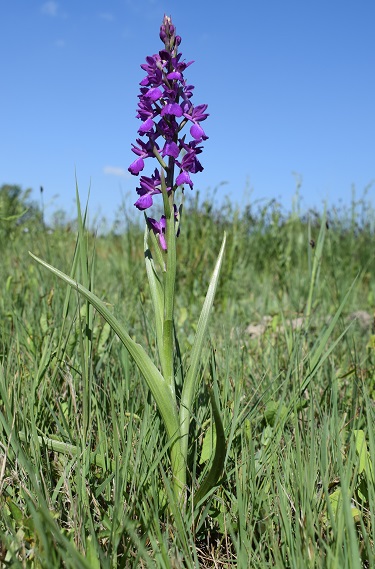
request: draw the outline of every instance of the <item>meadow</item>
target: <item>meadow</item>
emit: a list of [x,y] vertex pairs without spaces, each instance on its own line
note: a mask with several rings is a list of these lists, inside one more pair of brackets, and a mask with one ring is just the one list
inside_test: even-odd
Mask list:
[[286,211],[276,202],[243,205],[239,210],[227,199],[219,209],[215,194],[203,200],[197,195],[185,203],[181,234],[177,241],[178,256],[175,329],[181,354],[193,343],[195,328],[225,230],[227,245],[200,368],[203,381],[195,399],[188,458],[189,488],[208,470],[215,444],[208,390],[213,388],[220,399],[226,443],[225,467],[217,485],[200,508],[184,511],[173,501],[167,439],[151,394],[123,344],[88,302],[29,257],[28,250],[86,284],[127,327],[129,333],[157,361],[153,318],[143,254],[143,228],[124,206],[115,228],[98,234],[73,220],[46,226],[41,209],[29,203],[29,195],[17,192],[9,214],[9,190],[2,186],[0,232],[2,246],[0,270],[0,567],[24,568],[108,569],[133,567],[346,568],[375,567],[375,329],[375,212],[366,193],[349,206],[329,205],[326,211],[302,211],[298,197],[292,211]]

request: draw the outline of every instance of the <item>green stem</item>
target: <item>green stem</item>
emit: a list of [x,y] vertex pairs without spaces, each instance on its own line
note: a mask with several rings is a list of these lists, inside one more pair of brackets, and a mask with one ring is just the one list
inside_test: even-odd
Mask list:
[[[164,274],[164,308],[163,331],[163,353],[161,359],[164,364],[163,374],[166,382],[171,391],[174,401],[176,401],[175,388],[174,365],[174,342],[173,327],[176,272],[176,238],[174,204],[174,193],[172,188],[168,196],[167,187],[173,188],[174,164],[174,159],[170,158],[167,171],[167,179],[165,180],[164,171],[161,171],[161,187],[164,205],[164,214],[166,218],[166,239],[167,249],[166,270]],[[170,450],[175,452],[175,458],[172,457],[172,464],[173,482],[176,494],[181,504],[184,502],[186,482],[186,456],[182,453],[181,440],[181,434],[179,431],[178,438]]]
[[164,377],[175,399],[175,387],[173,357],[174,352],[173,333],[174,299],[175,293],[176,267],[176,239],[174,217],[173,194],[169,200],[166,189],[170,183],[170,176],[173,175],[173,165],[169,164],[167,180],[166,182],[162,171],[161,176],[161,186],[164,203],[164,212],[166,219],[166,235],[167,251],[166,270],[164,274],[164,307],[163,330],[163,358],[160,358],[165,362]]

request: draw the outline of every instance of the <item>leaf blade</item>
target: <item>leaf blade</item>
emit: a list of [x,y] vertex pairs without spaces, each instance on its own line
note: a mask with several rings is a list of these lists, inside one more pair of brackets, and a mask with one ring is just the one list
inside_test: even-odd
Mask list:
[[226,234],[224,233],[223,240],[210,282],[198,323],[195,337],[191,353],[190,365],[185,378],[181,396],[180,417],[181,438],[182,452],[184,456],[187,456],[188,443],[188,438],[191,410],[194,394],[196,391],[198,376],[198,371],[201,364],[201,355],[203,344],[205,340],[209,317],[212,309],[223,259],[226,242]]

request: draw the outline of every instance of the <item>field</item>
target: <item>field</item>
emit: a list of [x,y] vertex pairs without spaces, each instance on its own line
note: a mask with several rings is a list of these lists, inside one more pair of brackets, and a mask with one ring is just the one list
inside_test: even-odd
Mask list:
[[[0,418],[0,567],[104,569],[133,567],[346,568],[375,567],[375,329],[375,212],[365,195],[347,207],[331,205],[326,212],[301,212],[297,201],[294,210],[286,213],[277,202],[234,208],[228,198],[219,210],[212,195],[207,201],[191,200],[186,203],[177,248],[178,257],[175,325],[177,352],[188,353],[224,232],[227,236],[227,246],[201,363],[202,384],[195,399],[188,459],[189,489],[194,491],[210,464],[215,441],[209,394],[211,387],[220,400],[226,443],[225,467],[217,486],[200,508],[183,510],[174,500],[170,473],[169,444],[152,396],[124,346],[90,304],[28,256],[28,250],[87,285],[126,326],[129,333],[157,362],[154,321],[143,255],[143,228],[134,222],[134,212],[125,210],[118,216],[122,224],[102,235],[68,221],[47,228],[39,207],[28,208],[28,196],[15,191],[14,202],[3,185],[0,230],[1,241]],[[177,388],[180,380],[181,362],[175,362]]]

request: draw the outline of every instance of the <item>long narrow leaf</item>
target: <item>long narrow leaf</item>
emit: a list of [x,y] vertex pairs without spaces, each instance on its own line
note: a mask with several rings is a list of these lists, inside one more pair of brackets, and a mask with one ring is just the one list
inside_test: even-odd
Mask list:
[[214,393],[210,393],[211,401],[216,431],[216,442],[215,453],[212,465],[209,472],[194,497],[194,505],[197,506],[217,483],[223,471],[226,455],[226,446],[224,429],[218,404]]
[[164,308],[163,331],[163,346],[165,366],[165,379],[175,394],[173,350],[173,328],[174,308],[175,292],[176,270],[176,246],[175,223],[174,209],[172,207],[168,218],[167,219],[166,235],[167,247],[167,270],[164,274]]
[[149,230],[146,226],[144,238],[144,253],[146,269],[149,284],[155,319],[156,335],[159,355],[162,369],[164,374],[165,367],[163,347],[163,326],[164,304],[164,295],[163,286],[156,272],[155,265],[153,259],[152,254],[148,245]]
[[180,417],[182,454],[185,458],[187,455],[189,426],[193,398],[197,388],[198,373],[201,362],[201,355],[203,344],[205,340],[209,317],[212,309],[223,258],[226,241],[226,234],[224,233],[222,244],[209,286],[199,319],[196,334],[191,353],[190,365],[185,379],[181,397]]

